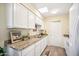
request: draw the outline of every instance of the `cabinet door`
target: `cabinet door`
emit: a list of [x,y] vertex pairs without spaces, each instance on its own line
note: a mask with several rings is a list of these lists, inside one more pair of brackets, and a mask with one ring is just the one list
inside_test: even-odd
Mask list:
[[7,20],[8,28],[12,28],[13,24],[13,12],[14,12],[13,8],[14,4],[7,4],[6,7],[7,16]]
[[41,44],[39,45],[41,45],[40,50],[41,48],[41,54],[43,52],[47,45],[47,37],[46,37],[41,40]]
[[27,28],[27,9],[23,6],[20,4],[14,4],[14,24],[13,22],[14,27],[19,28]]
[[37,17],[36,16],[35,23],[38,25],[40,25],[40,30],[44,30],[44,24],[43,20]]
[[44,30],[44,23],[42,19],[41,22],[41,30]]
[[35,22],[37,25],[41,25],[41,21],[37,16]]
[[44,40],[43,39],[39,42],[41,42],[40,45],[41,47],[40,48],[41,52],[39,53],[42,53],[44,48]]
[[7,52],[7,55],[10,56],[21,56],[21,51],[19,51],[10,47],[11,46],[7,46],[7,50],[6,48]]
[[46,38],[46,47],[48,44],[48,35]]
[[29,53],[22,56],[34,56],[34,50],[33,52],[32,50],[28,52]]
[[46,40],[47,39],[43,38],[42,45],[42,52],[43,52],[46,46]]
[[40,44],[42,43],[40,41],[36,43],[35,46],[35,56],[40,56],[41,52],[40,46],[41,48]]
[[22,56],[34,56],[34,51],[35,45],[32,45],[22,50]]
[[28,18],[28,24],[29,22],[28,26],[29,28],[34,29],[35,29],[35,15],[31,12],[29,11],[28,15],[29,13]]

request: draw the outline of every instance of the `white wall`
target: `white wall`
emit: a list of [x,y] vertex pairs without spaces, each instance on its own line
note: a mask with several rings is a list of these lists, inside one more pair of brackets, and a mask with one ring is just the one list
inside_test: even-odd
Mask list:
[[7,26],[6,13],[6,4],[1,4],[0,2],[0,46],[3,47],[4,45],[4,41],[8,39],[8,33]]
[[47,24],[48,21],[61,21],[62,25],[62,34],[69,34],[69,15],[67,13],[66,15],[56,16],[47,17],[44,19],[45,25],[46,30],[48,31]]

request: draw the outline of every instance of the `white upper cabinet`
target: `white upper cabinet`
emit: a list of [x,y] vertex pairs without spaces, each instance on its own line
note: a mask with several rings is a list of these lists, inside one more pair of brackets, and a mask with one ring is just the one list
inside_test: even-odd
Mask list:
[[12,26],[13,22],[13,11],[14,13],[13,8],[13,4],[7,4],[6,10],[7,14],[6,12],[7,16],[7,20],[8,28],[11,28],[13,25]]
[[8,18],[7,16],[8,22],[8,28],[26,28],[35,29],[35,15],[30,11],[22,5],[20,4],[9,4],[11,5],[7,5],[7,10]]
[[7,16],[8,24],[8,28],[24,28],[35,29],[35,24],[40,25],[42,27],[39,29],[44,29],[44,24],[41,18],[40,18],[33,13],[33,12],[23,5],[18,3],[13,3],[15,4],[8,4],[7,7]]
[[28,27],[27,24],[27,9],[23,6],[20,4],[9,4],[11,5],[7,5],[7,11],[8,17],[7,15],[8,23],[8,28],[27,28]]
[[40,18],[36,17],[35,23],[38,25],[41,25],[41,21]]
[[28,11],[28,28],[35,29],[35,15],[30,11]]
[[45,21],[41,20],[41,30],[44,30],[45,29],[44,22]]
[[44,21],[41,19],[37,17],[36,16],[35,23],[35,24],[40,25],[40,30],[44,30]]
[[28,27],[27,24],[27,9],[23,6],[19,4],[14,4],[14,25],[13,23],[14,27],[19,28],[27,28]]

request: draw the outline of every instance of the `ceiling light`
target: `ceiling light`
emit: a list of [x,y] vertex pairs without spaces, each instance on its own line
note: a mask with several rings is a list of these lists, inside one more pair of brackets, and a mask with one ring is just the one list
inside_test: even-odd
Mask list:
[[38,9],[41,13],[45,13],[48,12],[48,8],[47,7],[43,7],[43,8]]
[[53,11],[50,13],[55,14],[59,11],[57,10],[51,10]]

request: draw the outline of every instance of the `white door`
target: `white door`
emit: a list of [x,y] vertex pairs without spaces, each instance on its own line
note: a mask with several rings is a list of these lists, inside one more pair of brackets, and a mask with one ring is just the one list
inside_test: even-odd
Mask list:
[[54,22],[49,22],[47,23],[48,27],[48,34],[49,44],[48,45],[60,46],[63,47],[63,41],[62,43],[63,39],[62,41],[62,36],[61,23],[59,20],[58,22],[52,21]]

